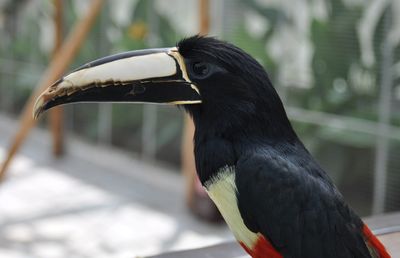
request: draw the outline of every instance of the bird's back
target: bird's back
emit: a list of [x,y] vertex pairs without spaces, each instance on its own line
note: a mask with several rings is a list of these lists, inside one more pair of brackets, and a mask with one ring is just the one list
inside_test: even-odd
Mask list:
[[389,257],[384,248],[361,220],[344,201],[341,195],[326,174],[319,166],[299,141],[291,144],[287,143],[271,146],[265,146],[253,147],[238,160],[235,172],[238,206],[244,222],[251,231],[260,233],[285,257]]
[[[236,150],[236,153],[241,153],[234,165],[221,167],[208,181],[205,185],[210,196],[218,207],[236,238],[246,251],[255,258],[304,257],[324,257],[329,258],[346,257],[390,257],[378,240],[369,230],[359,217],[350,209],[326,174],[318,165],[299,141],[292,144],[250,146],[246,144],[241,144],[241,150]],[[249,151],[244,151],[243,146],[248,146]]]

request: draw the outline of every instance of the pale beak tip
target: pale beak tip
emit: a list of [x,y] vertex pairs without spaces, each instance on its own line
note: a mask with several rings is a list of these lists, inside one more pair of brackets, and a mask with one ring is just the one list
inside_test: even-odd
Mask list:
[[46,106],[51,99],[56,95],[57,91],[57,87],[62,81],[63,83],[63,79],[59,79],[49,87],[43,92],[37,98],[33,107],[33,113],[32,111],[33,117],[36,121],[42,113],[46,110],[47,110]]
[[36,121],[43,112],[44,110],[44,101],[41,95],[36,101],[33,108],[33,117]]

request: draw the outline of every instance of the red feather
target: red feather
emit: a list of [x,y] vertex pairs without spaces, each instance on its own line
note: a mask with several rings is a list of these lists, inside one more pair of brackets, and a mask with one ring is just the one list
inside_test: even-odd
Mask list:
[[[253,248],[247,247],[243,242],[239,242],[245,251],[253,258],[284,258],[271,244],[264,236],[260,236],[257,241]],[[366,241],[369,247],[374,249],[379,256],[379,258],[391,258],[391,257],[384,246],[365,224],[363,228],[363,233]]]
[[363,232],[364,236],[368,245],[376,251],[376,252],[379,256],[379,258],[389,258],[391,257],[387,251],[386,250],[384,246],[378,239],[364,223]]
[[245,250],[252,258],[283,258],[283,257],[271,244],[265,237],[261,236],[257,239],[257,240],[256,244],[251,249],[241,242],[239,242],[240,244]]

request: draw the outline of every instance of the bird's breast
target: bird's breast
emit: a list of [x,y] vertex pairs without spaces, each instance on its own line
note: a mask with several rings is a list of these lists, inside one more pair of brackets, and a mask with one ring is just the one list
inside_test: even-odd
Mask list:
[[244,223],[238,207],[237,196],[237,190],[235,182],[235,168],[232,166],[226,166],[218,171],[215,176],[211,177],[205,184],[206,190],[208,194],[218,208],[221,214],[236,238],[241,244],[246,246],[248,249],[252,249],[257,242],[258,236],[260,235],[249,230]]

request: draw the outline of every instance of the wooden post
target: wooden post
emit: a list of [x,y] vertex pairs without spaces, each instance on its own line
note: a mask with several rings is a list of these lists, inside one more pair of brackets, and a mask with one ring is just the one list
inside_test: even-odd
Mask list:
[[209,33],[210,27],[210,18],[209,9],[210,11],[209,4],[209,0],[200,0],[199,5],[200,19],[200,23],[199,34],[202,35],[206,35]]
[[[193,200],[194,193],[196,188],[196,184],[198,184],[198,180],[196,171],[194,155],[193,151],[194,149],[193,142],[194,130],[195,128],[192,120],[189,115],[185,114],[184,123],[184,129],[182,143],[182,169],[185,175],[186,179],[186,200],[189,206],[192,204]],[[208,34],[209,30],[210,23],[209,10],[209,0],[199,0],[199,22],[200,20],[199,33],[200,35],[204,35]]]
[[36,88],[28,100],[20,117],[20,126],[14,138],[5,160],[0,169],[0,182],[4,179],[6,169],[27,136],[30,130],[36,123],[32,114],[35,101],[40,93],[61,77],[77,53],[91,28],[100,10],[104,0],[93,0],[89,7],[87,15],[80,20],[69,35],[58,53],[54,57],[50,64],[44,73]]
[[[53,155],[57,157],[61,156],[63,151],[63,109],[60,105],[50,110],[50,123],[49,123],[51,130],[53,142]],[[55,13],[54,18],[55,40],[54,44],[53,57],[54,58],[60,49],[62,44],[63,36],[63,0],[54,0]]]

